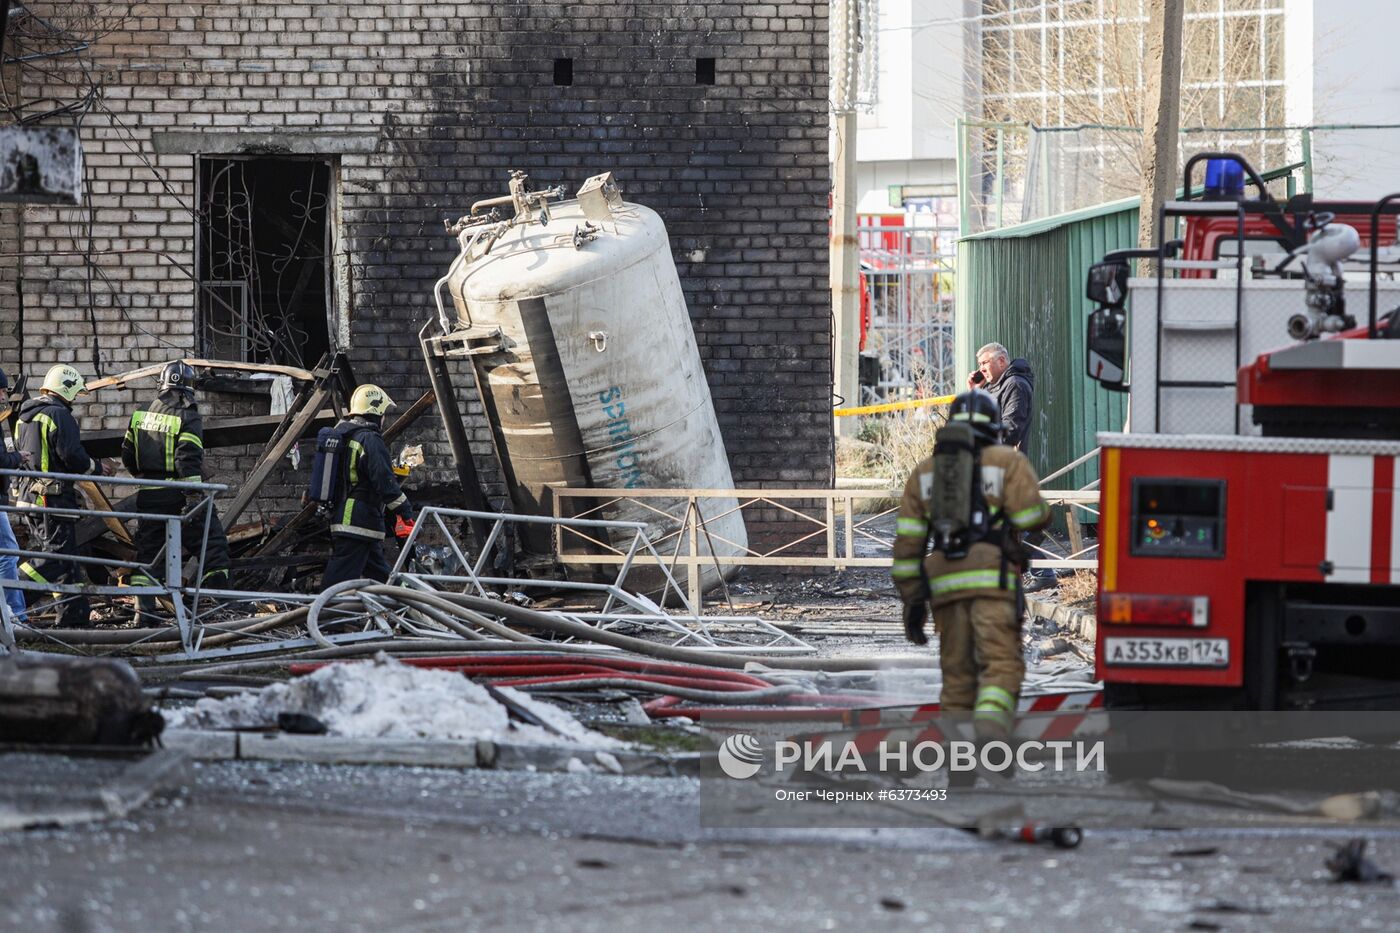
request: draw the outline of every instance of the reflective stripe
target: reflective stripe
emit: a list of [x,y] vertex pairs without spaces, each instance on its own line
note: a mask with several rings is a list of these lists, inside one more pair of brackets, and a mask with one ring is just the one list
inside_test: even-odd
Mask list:
[[203,483],[202,475],[194,475],[187,477],[180,477],[179,481],[183,482],[198,483]]
[[[936,596],[951,592],[973,589],[1000,589],[1001,575],[997,569],[984,569],[957,572],[943,575],[932,580],[929,587],[932,595]],[[1008,574],[1009,578],[1014,579],[1014,575]]]
[[43,583],[47,583],[51,582],[44,578],[30,563],[26,562],[19,565],[19,570],[36,582]]
[[922,519],[907,517],[901,517],[897,519],[896,528],[897,535],[916,536],[926,536],[928,529],[928,522]]
[[355,499],[351,498],[347,498],[345,502],[341,523],[344,527],[352,524],[352,518]]
[[892,576],[897,579],[916,577],[920,576],[922,572],[922,560],[917,558],[895,560],[892,565]]
[[979,689],[977,697],[977,708],[998,708],[1009,712],[1015,710],[1016,702],[1014,696],[1004,689],[994,685],[985,685]]
[[392,512],[397,510],[408,501],[406,494],[401,493],[399,496],[387,504],[385,508]]
[[330,527],[331,533],[348,535],[366,538],[379,539],[383,539],[386,537],[385,532],[371,530],[348,524],[335,524]]
[[57,427],[51,417],[43,413],[37,413],[32,420],[40,423],[41,443],[40,472],[50,472],[50,443],[49,439],[51,431]]
[[951,420],[956,421],[984,423],[990,423],[991,417],[984,413],[962,412],[952,415]]
[[128,582],[130,586],[151,586],[157,584],[154,579],[144,574],[134,573],[129,577]]
[[1012,713],[997,709],[986,709],[978,707],[973,714],[974,721],[980,720],[993,722],[1008,732],[1014,727],[1014,717]]
[[192,433],[186,432],[181,432],[178,437],[179,441],[193,444],[202,450],[204,446],[200,437]]
[[1039,503],[1032,507],[1010,514],[1010,521],[1019,528],[1024,528],[1036,523],[1048,513],[1049,507],[1043,503]]
[[226,578],[230,572],[226,569],[218,569],[209,571],[204,574],[201,581],[206,581],[215,576],[222,575]]
[[[183,421],[176,415],[137,409],[132,415],[128,432],[132,437],[134,452],[138,470],[147,471],[159,470],[168,474],[175,470],[175,454],[177,439],[184,440],[187,435],[181,433]],[[162,464],[143,463],[141,437],[143,433],[161,447]]]
[[[350,449],[349,467],[348,465],[349,486],[353,487],[358,484],[359,479],[358,472],[358,461],[360,457],[364,452],[364,447],[357,441],[352,439],[347,442]],[[346,522],[350,521],[347,517]]]

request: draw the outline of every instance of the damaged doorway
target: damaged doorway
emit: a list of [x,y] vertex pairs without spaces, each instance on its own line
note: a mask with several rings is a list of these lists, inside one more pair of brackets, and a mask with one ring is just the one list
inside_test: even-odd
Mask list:
[[199,341],[202,354],[210,358],[313,367],[331,346],[334,320],[333,291],[327,257],[332,254],[332,163],[318,159],[201,157],[198,164],[199,217],[198,262]]

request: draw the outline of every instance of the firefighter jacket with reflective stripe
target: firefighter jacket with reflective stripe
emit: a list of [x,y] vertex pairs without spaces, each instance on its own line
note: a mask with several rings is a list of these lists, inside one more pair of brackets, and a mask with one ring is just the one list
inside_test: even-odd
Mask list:
[[[15,432],[17,449],[30,452],[31,460],[29,468],[36,471],[81,474],[95,473],[101,466],[90,457],[82,446],[79,426],[67,404],[54,395],[41,395],[22,404]],[[78,501],[72,483],[55,480],[20,480],[15,490],[18,503],[56,507],[74,507]]]
[[331,514],[331,533],[379,539],[385,536],[384,511],[394,512],[407,520],[413,519],[413,511],[393,472],[391,458],[377,425],[365,418],[353,417],[341,421],[335,428],[346,437],[346,449],[342,460],[344,473],[341,488],[345,490],[345,499],[336,504]]
[[123,440],[121,455],[123,464],[132,476],[145,479],[172,480],[202,482],[204,452],[202,419],[197,406],[190,394],[177,390],[169,390],[161,394],[147,406],[133,412]]
[[934,457],[922,460],[906,481],[897,521],[892,574],[902,600],[908,605],[927,599],[934,608],[961,599],[984,597],[1014,599],[1021,567],[1013,556],[1020,532],[1036,529],[1049,522],[1050,510],[1039,494],[1039,480],[1026,457],[1008,446],[996,445],[983,448],[980,453],[983,494],[993,515],[994,534],[987,540],[972,544],[965,557],[952,561],[940,552],[928,553],[930,501],[933,489]]

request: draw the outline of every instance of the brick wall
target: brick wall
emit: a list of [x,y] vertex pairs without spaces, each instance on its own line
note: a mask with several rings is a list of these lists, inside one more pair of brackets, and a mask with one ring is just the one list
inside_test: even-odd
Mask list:
[[[24,258],[0,258],[0,333],[0,363],[38,376],[55,360],[92,372],[94,340],[107,373],[190,352],[195,348],[195,151],[237,153],[247,145],[234,134],[260,133],[259,147],[326,156],[338,165],[340,282],[337,298],[358,376],[379,381],[405,405],[428,387],[415,333],[431,313],[431,288],[456,251],[441,225],[479,198],[501,194],[510,169],[527,170],[539,187],[563,182],[569,192],[596,171],[614,170],[628,197],[658,210],[666,221],[737,483],[825,485],[831,479],[830,308],[827,286],[826,4],[741,3],[282,3],[229,0],[217,3],[135,3],[126,30],[108,36],[92,50],[93,73],[104,83],[103,98],[82,120],[91,204],[81,209],[26,207],[20,229]],[[119,427],[136,394],[109,389],[82,409],[88,424]],[[428,442],[429,462],[451,463],[436,419],[429,414],[408,439]],[[72,94],[53,79],[29,75],[24,98]],[[696,84],[696,57],[717,59],[714,85]],[[573,86],[554,86],[554,59],[573,59]],[[61,76],[75,64],[54,59],[44,67]],[[456,475],[443,468],[422,479],[447,483]]]

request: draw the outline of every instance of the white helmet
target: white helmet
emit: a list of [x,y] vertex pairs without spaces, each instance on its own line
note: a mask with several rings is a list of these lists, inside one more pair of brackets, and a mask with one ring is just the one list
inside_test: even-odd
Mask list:
[[87,391],[85,380],[82,374],[72,366],[65,364],[56,364],[49,369],[41,388],[59,396],[67,402],[72,403],[78,395]]
[[378,385],[366,384],[358,387],[352,395],[349,408],[350,414],[381,416],[396,405],[393,401]]

